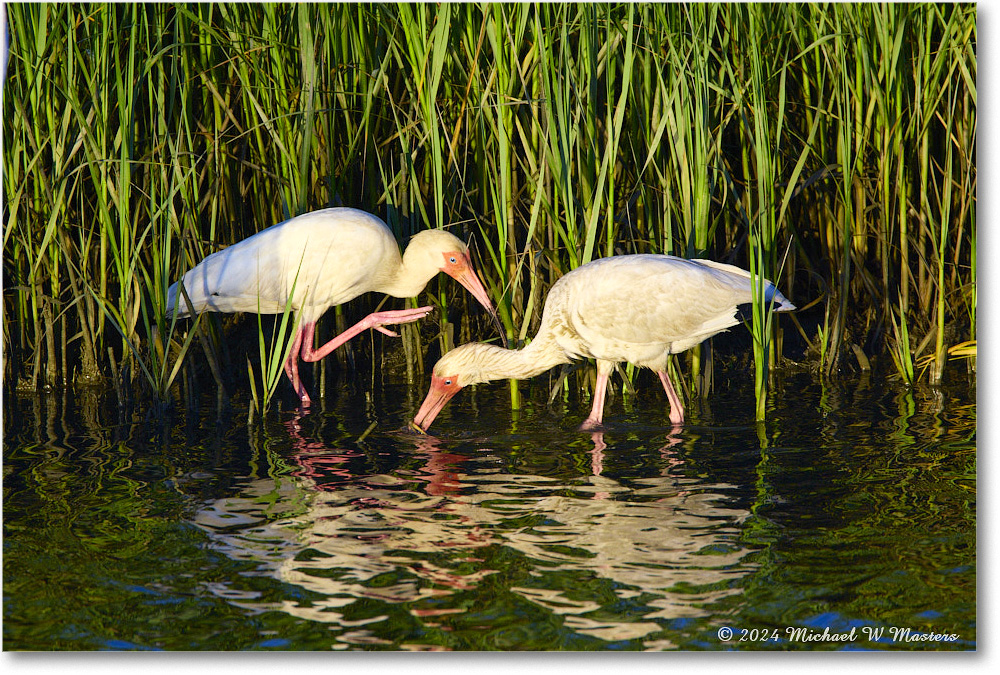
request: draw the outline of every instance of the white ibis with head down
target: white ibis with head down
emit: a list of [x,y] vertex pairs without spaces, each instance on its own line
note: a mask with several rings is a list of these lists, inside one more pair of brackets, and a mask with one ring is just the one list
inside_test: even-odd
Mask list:
[[[495,322],[499,325],[486,289],[474,270],[466,244],[444,230],[425,230],[413,236],[402,257],[390,228],[378,217],[353,208],[330,208],[304,214],[270,227],[204,259],[168,289],[167,313],[183,317],[204,311],[282,314],[288,305],[298,316],[298,325],[284,369],[303,407],[310,405],[310,396],[299,378],[298,361],[316,362],[361,332],[372,328],[393,337],[397,335],[383,326],[416,321],[432,311],[433,307],[374,312],[321,347],[313,348],[315,322],[330,308],[372,291],[403,298],[417,296],[433,276],[442,271],[456,279],[489,311]],[[192,305],[178,291],[182,282]]]
[[[593,261],[566,274],[552,286],[545,303],[539,332],[530,344],[518,351],[480,343],[467,343],[448,352],[435,364],[429,391],[413,422],[421,430],[426,431],[447,402],[464,386],[501,379],[524,379],[579,358],[596,358],[597,372],[592,411],[581,427],[590,430],[601,426],[607,381],[616,363],[628,362],[656,371],[670,402],[670,420],[676,426],[684,421],[684,408],[667,375],[668,356],[690,348],[738,323],[737,306],[751,302],[751,276],[745,269],[702,259],[691,260],[665,255],[622,255]],[[769,281],[764,281],[764,296],[777,312],[796,309]]]

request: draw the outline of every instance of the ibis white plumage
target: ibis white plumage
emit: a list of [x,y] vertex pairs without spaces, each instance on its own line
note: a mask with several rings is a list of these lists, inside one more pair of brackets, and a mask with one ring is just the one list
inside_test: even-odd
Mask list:
[[[383,326],[416,321],[430,312],[433,307],[374,312],[321,347],[312,347],[316,321],[332,306],[342,304],[372,290],[397,297],[416,297],[434,275],[442,271],[457,279],[490,313],[496,322],[496,313],[484,285],[475,272],[466,244],[444,230],[425,230],[414,235],[402,256],[390,228],[377,216],[352,208],[330,208],[304,214],[270,227],[204,259],[168,289],[167,312],[182,317],[207,311],[272,314],[285,312],[286,306],[298,314],[299,323],[284,369],[303,406],[310,405],[310,398],[298,375],[298,360],[318,361],[362,331],[374,329],[391,336],[397,335]],[[182,282],[191,304],[178,291]]]
[[[667,359],[738,323],[737,306],[751,302],[751,275],[742,268],[702,259],[689,260],[666,255],[624,255],[592,261],[566,274],[556,282],[548,293],[538,333],[530,344],[518,351],[480,343],[468,343],[448,352],[435,364],[429,391],[413,422],[425,431],[445,405],[464,386],[500,379],[524,379],[579,358],[596,358],[597,376],[591,413],[582,425],[586,430],[601,426],[607,380],[616,363],[627,362],[654,370],[658,374],[670,402],[672,424],[682,424],[685,410],[667,375]],[[770,281],[764,281],[764,298],[777,312],[796,309]]]

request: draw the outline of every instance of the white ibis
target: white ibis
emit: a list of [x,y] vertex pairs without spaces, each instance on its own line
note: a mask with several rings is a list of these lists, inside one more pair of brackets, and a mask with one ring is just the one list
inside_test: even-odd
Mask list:
[[[413,423],[424,432],[449,400],[464,386],[496,380],[528,378],[578,358],[596,358],[597,372],[592,411],[582,426],[583,430],[600,427],[608,378],[616,363],[627,362],[656,370],[670,402],[670,420],[677,426],[684,421],[684,408],[666,373],[668,356],[688,349],[738,323],[737,306],[751,302],[751,274],[737,267],[707,260],[688,260],[666,255],[624,255],[592,261],[566,274],[553,285],[546,299],[540,328],[532,343],[517,351],[480,343],[468,343],[446,353],[434,366],[430,389]],[[774,303],[775,312],[796,309],[769,281],[765,281],[765,299]]]
[[299,323],[284,369],[303,407],[310,405],[310,397],[299,378],[298,359],[309,362],[318,361],[362,331],[374,329],[391,336],[398,335],[383,326],[416,321],[430,312],[433,307],[374,312],[321,347],[313,349],[315,323],[328,309],[372,290],[402,298],[417,296],[431,278],[441,270],[457,280],[498,320],[486,290],[474,269],[466,244],[444,230],[425,230],[413,236],[402,257],[392,232],[380,218],[354,208],[330,208],[304,214],[267,228],[223,250],[210,255],[183,276],[182,282],[192,304],[190,309],[176,282],[168,290],[167,312],[182,317],[205,311],[283,314],[290,297],[290,309],[298,313]]

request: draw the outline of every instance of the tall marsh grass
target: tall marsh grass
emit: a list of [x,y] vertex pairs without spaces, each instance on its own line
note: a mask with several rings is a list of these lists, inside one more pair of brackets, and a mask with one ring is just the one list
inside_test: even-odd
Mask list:
[[[203,256],[295,214],[329,205],[357,206],[383,216],[401,239],[423,228],[449,226],[473,240],[509,340],[524,341],[537,326],[546,290],[563,273],[594,258],[623,253],[661,252],[733,262],[773,279],[802,310],[789,321],[754,312],[752,330],[760,417],[770,369],[787,357],[813,367],[821,378],[873,362],[909,381],[922,377],[939,382],[950,357],[975,366],[976,288],[976,5],[901,4],[485,5],[8,4],[11,46],[3,99],[4,277],[3,316],[4,382],[34,389],[116,377],[162,399],[169,398],[192,342],[163,313],[167,286]],[[467,318],[465,298],[446,283],[432,282],[429,291],[443,310],[429,342],[413,327],[404,334],[410,374],[418,373],[434,339],[440,349],[493,331]],[[691,392],[710,387],[710,348],[676,363]],[[218,334],[204,339],[206,351],[224,349]],[[199,328],[206,335],[230,328],[215,321]],[[343,312],[365,311],[348,306],[327,318],[343,325]]]

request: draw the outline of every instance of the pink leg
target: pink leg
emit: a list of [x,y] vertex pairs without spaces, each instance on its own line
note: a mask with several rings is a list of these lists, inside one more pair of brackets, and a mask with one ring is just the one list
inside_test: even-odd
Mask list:
[[300,380],[298,369],[299,349],[303,342],[304,334],[308,330],[310,343],[311,342],[314,323],[307,323],[300,327],[293,338],[293,342],[284,366],[284,370],[290,381],[296,394],[300,397],[300,402],[302,407],[309,407],[311,403],[308,393]]
[[301,382],[298,371],[298,361],[300,356],[305,362],[314,362],[323,358],[358,334],[370,328],[394,337],[398,334],[382,327],[385,325],[407,323],[418,320],[433,310],[433,307],[428,306],[420,308],[372,313],[367,317],[319,348],[314,350],[313,345],[315,329],[315,322],[304,322],[293,338],[292,346],[284,366],[285,372],[292,384],[294,391],[300,398],[302,407],[310,407],[311,400],[307,391]]
[[303,327],[305,331],[301,347],[301,356],[304,361],[315,362],[325,357],[355,336],[369,329],[374,329],[396,338],[398,334],[382,326],[386,325],[407,323],[415,321],[425,316],[434,309],[430,305],[422,308],[376,312],[371,314],[324,345],[314,350],[312,346],[312,338],[315,324],[307,324]]
[[684,420],[684,407],[678,395],[675,391],[669,377],[666,372],[656,371],[659,377],[670,402],[670,419],[673,425],[681,425]]
[[603,408],[607,385],[610,372],[602,372],[602,368],[599,366],[595,385],[593,406],[590,415],[581,425],[581,430],[591,430],[600,427],[603,417]]

